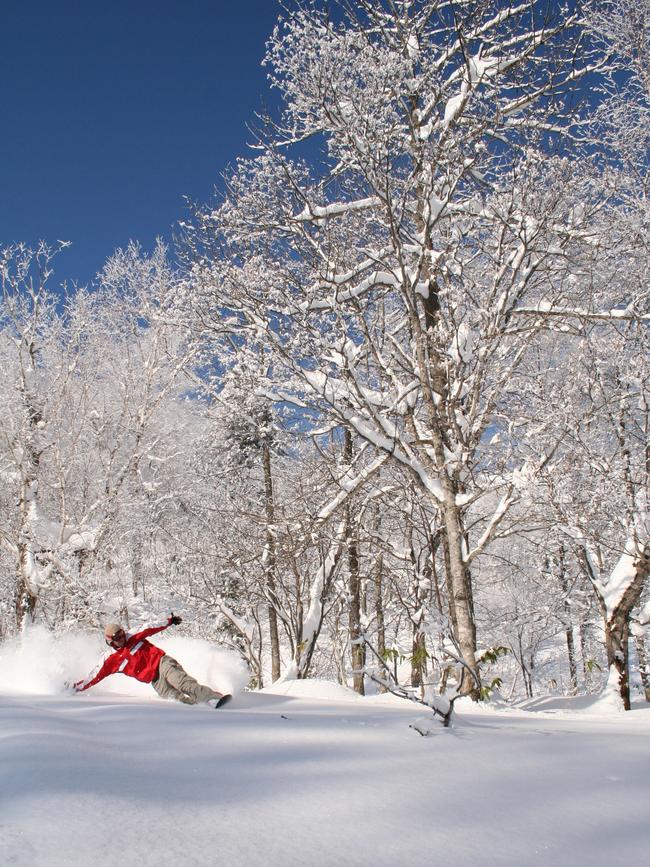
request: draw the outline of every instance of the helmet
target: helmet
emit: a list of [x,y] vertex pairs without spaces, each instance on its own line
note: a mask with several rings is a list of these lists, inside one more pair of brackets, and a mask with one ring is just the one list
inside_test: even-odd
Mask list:
[[124,631],[122,625],[115,623],[111,623],[106,625],[104,633],[106,639],[110,639],[118,633]]

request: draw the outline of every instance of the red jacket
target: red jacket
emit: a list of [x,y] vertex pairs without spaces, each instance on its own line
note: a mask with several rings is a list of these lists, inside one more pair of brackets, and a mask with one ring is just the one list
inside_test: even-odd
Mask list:
[[125,646],[111,653],[104,660],[100,668],[94,672],[87,679],[74,683],[74,690],[81,691],[88,689],[109,675],[117,673],[122,673],[145,683],[151,683],[157,677],[160,660],[164,655],[164,651],[147,641],[147,637],[162,631],[171,626],[171,617],[166,624],[160,626],[148,628],[132,635],[128,635]]

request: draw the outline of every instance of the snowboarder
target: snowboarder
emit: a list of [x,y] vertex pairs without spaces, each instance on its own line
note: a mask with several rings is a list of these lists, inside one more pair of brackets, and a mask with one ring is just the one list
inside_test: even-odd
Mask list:
[[147,641],[148,637],[182,622],[182,618],[171,613],[166,624],[148,628],[131,635],[126,633],[120,624],[112,623],[107,625],[104,632],[106,644],[114,650],[106,657],[100,667],[87,678],[74,684],[73,688],[75,692],[81,692],[93,686],[110,674],[121,673],[145,683],[150,683],[159,695],[164,698],[172,698],[188,704],[206,703],[214,708],[222,706],[232,697],[228,694],[223,694],[199,683],[187,673],[177,661],[159,648]]

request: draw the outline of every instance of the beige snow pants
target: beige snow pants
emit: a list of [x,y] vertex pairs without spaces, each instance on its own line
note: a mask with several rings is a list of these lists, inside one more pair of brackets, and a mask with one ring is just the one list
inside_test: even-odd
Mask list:
[[174,658],[164,654],[160,661],[157,678],[152,682],[152,686],[161,697],[167,699],[174,699],[189,704],[195,704],[221,698],[221,693],[216,692],[209,687],[201,684],[191,677]]

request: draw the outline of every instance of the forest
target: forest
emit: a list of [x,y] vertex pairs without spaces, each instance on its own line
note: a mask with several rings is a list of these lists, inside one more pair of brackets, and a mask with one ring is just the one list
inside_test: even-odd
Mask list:
[[650,700],[650,332],[650,0],[588,0],[563,4],[532,0],[345,0],[335,5],[294,1],[282,13],[268,41],[265,63],[276,108],[252,121],[254,144],[222,177],[210,202],[196,203],[178,226],[176,244],[145,250],[136,241],[111,255],[91,286],[60,286],[55,278],[60,243],[0,245],[0,642],[38,624],[57,632],[100,630],[107,619],[137,625],[171,611],[182,613],[185,633],[233,648],[246,661],[252,689],[283,679],[325,678],[364,692],[392,691],[443,711],[457,695],[482,700],[612,692],[627,710],[635,694]]

